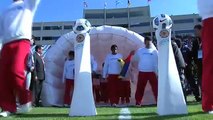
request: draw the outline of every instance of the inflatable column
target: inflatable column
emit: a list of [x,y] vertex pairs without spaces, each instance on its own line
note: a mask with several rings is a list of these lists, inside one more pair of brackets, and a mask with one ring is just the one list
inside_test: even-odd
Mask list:
[[159,54],[158,61],[158,89],[157,114],[161,115],[187,114],[187,108],[183,93],[181,84],[174,56],[173,50],[171,44],[171,31],[172,21],[171,19],[168,15],[162,14],[160,16],[156,17],[153,21],[153,26],[156,31],[155,33],[157,40]]
[[75,56],[75,76],[74,87],[74,91],[71,104],[69,115],[72,116],[92,116],[97,114],[95,106],[93,94],[92,89],[92,85],[91,68],[90,49],[90,37],[88,31],[89,33],[90,28],[90,24],[87,20],[83,19],[78,19],[80,20],[77,20],[74,27],[74,31],[76,34],[76,40],[74,44]]

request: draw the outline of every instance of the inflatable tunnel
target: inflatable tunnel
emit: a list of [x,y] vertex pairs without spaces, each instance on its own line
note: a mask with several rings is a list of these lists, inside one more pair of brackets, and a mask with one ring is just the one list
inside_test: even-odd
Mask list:
[[[62,83],[63,67],[64,67],[65,59],[67,55],[70,50],[74,50],[74,41],[76,36],[74,32],[70,32],[66,34],[65,34],[58,39],[55,44],[51,46],[51,47],[47,52],[45,58],[45,65],[46,69],[45,74],[45,80],[43,84],[42,98],[42,102],[44,106],[62,106],[63,104],[64,89],[65,87],[64,83]],[[111,52],[110,48],[112,44],[116,44],[118,47],[118,52],[120,53],[126,58],[130,51],[135,50],[139,48],[144,47],[144,38],[138,34],[134,32],[121,27],[109,26],[102,26],[98,27],[95,27],[91,29],[90,33],[91,49],[91,53],[94,57],[98,64],[98,70],[101,74],[102,67],[101,67],[103,62],[104,62],[106,55]],[[154,103],[154,99],[149,85],[148,85],[145,92],[143,102],[143,104],[152,104]],[[131,89],[132,95],[131,94],[132,99],[131,102],[134,103],[135,84],[132,85],[132,91]],[[138,71],[135,69],[133,69],[134,76],[132,79],[137,82],[137,75]]]

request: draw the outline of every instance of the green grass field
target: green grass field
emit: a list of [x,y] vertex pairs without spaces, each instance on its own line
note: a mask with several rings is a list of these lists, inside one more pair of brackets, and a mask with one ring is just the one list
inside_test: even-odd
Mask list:
[[[98,114],[97,116],[89,117],[70,117],[68,116],[69,108],[46,107],[36,107],[38,108],[33,108],[33,109],[30,113],[22,115],[14,115],[7,118],[0,118],[0,119],[4,119],[23,120],[66,120],[70,119],[81,120],[117,120],[120,113],[121,108],[102,107],[98,107],[97,110]],[[131,116],[132,120],[213,120],[213,115],[207,114],[202,112],[201,106],[200,103],[190,103],[188,106],[188,110],[189,114],[187,115],[183,115],[163,116],[159,116],[156,114],[156,110],[157,110],[156,106],[145,106],[140,108],[134,107],[129,107],[130,113],[131,111]]]

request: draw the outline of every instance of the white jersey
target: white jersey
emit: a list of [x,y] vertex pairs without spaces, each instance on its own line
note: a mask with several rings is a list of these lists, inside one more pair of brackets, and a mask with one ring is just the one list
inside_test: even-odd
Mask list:
[[0,17],[0,39],[2,39],[2,42],[3,44],[11,42],[15,40],[23,39],[27,39],[30,40],[32,35],[32,26],[34,14],[40,1],[41,0],[21,0],[16,2],[15,2],[5,11],[4,11]]
[[74,73],[75,75],[74,71],[75,67],[74,60],[66,60],[64,66],[63,79],[63,80],[66,79],[74,79]]
[[112,74],[120,74],[122,67],[118,60],[118,59],[122,59],[123,58],[121,54],[115,54],[117,55],[109,54],[108,54],[105,60],[103,71],[103,78],[106,78],[107,75]]
[[158,60],[158,51],[156,49],[150,48],[151,49],[144,48],[140,48],[136,53],[133,58],[133,60],[139,61],[138,62],[138,70],[142,72],[156,72],[157,74]]

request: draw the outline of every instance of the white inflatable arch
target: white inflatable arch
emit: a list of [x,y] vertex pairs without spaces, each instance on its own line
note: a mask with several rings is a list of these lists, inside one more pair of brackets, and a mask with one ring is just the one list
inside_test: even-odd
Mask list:
[[[50,106],[54,105],[59,106],[63,105],[63,101],[64,89],[65,85],[62,82],[63,68],[66,56],[67,56],[69,50],[74,50],[74,46],[75,34],[72,32],[68,32],[70,33],[65,34],[59,38],[55,44],[48,51],[45,57],[46,75],[46,80],[45,80],[43,85],[42,100],[44,106]],[[136,50],[141,47],[144,47],[144,38],[138,34],[134,32],[121,27],[105,26],[99,26],[101,27],[96,27],[92,28],[90,32],[91,48],[91,53],[95,58],[98,64],[98,70],[101,70],[101,66],[107,54],[111,52],[110,48],[112,44],[116,44],[118,47],[119,53],[123,54],[124,58],[126,58],[130,51],[135,50]],[[153,104],[153,100],[152,96],[151,99],[149,95],[153,93],[149,89],[145,94],[145,99],[142,100],[146,103],[144,104]],[[136,77],[132,78],[135,80],[137,79],[137,72],[134,72],[134,73]],[[132,98],[134,98],[134,94],[132,94]],[[148,97],[146,97],[146,94],[147,94]]]

